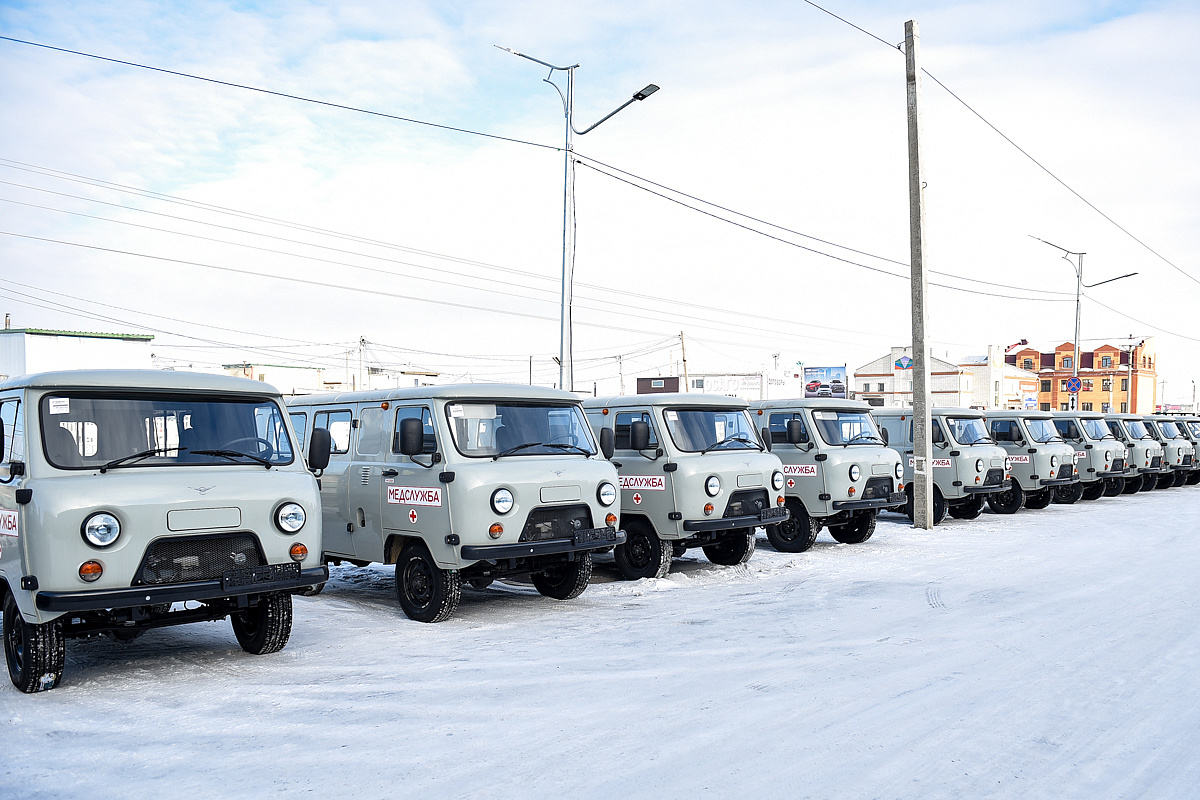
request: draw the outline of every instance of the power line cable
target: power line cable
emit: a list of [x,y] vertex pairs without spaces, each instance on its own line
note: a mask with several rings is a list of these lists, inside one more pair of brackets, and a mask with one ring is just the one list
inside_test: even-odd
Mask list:
[[148,65],[5,36],[0,36],[1,40],[128,66],[214,84],[313,104],[343,110],[444,130],[561,152],[561,147],[508,137],[371,110],[243,84],[236,83]]

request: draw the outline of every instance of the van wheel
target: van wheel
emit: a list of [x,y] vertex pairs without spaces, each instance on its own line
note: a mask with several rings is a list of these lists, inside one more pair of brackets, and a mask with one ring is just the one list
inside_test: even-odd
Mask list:
[[1175,487],[1182,487],[1190,474],[1181,470],[1175,472],[1172,484]]
[[1139,492],[1142,488],[1144,484],[1144,476],[1139,474],[1133,477],[1128,477],[1124,479],[1124,486],[1122,490],[1123,494],[1133,494]]
[[24,693],[34,693],[52,689],[60,683],[65,661],[65,641],[58,621],[40,624],[32,624],[25,622],[20,613],[13,595],[6,591],[3,604],[3,643],[9,674],[13,684]]
[[1053,498],[1056,488],[1049,488],[1034,492],[1026,493],[1025,503],[1025,507],[1036,510],[1046,508],[1050,503]]
[[868,511],[854,516],[851,522],[838,525],[829,525],[829,534],[837,541],[844,544],[860,544],[871,538],[876,526],[876,511]]
[[623,578],[630,580],[636,580],[642,578],[664,578],[669,573],[673,552],[672,544],[660,539],[654,530],[645,522],[638,520],[625,524],[627,539],[625,543],[614,548],[614,555],[617,566]]
[[582,594],[589,584],[592,568],[591,553],[577,554],[574,561],[558,564],[531,575],[532,583],[541,595],[559,600],[568,600],[576,598]]
[[1126,480],[1124,477],[1115,477],[1113,478],[1106,478],[1104,482],[1104,496],[1111,497],[1118,496],[1125,492]]
[[396,589],[399,604],[406,615],[415,621],[434,623],[443,621],[450,617],[456,609],[461,599],[462,578],[459,570],[447,570],[439,568],[423,542],[417,540],[410,542],[403,547],[396,563]]
[[1200,470],[1194,470],[1187,474],[1186,485],[1195,485],[1200,482]]
[[[940,489],[935,483],[933,486],[934,495],[933,502],[933,524],[936,525],[940,523],[946,515],[948,506]],[[911,482],[906,488],[907,498],[904,510],[910,521],[914,521],[914,491],[911,487]]]
[[1174,474],[1172,473],[1159,474],[1155,488],[1160,489],[1164,489],[1173,486],[1174,482]]
[[248,609],[231,614],[230,618],[232,627],[236,637],[244,651],[257,655],[263,655],[277,652],[283,648],[289,640],[292,624],[292,599],[290,594],[277,592],[263,596],[258,603]]
[[819,521],[808,514],[802,503],[790,497],[787,501],[787,507],[791,513],[790,518],[777,524],[766,526],[766,532],[769,543],[779,552],[796,553],[804,552],[811,548],[817,537],[820,527]]
[[1079,482],[1065,486],[1057,487],[1053,492],[1053,497],[1052,501],[1057,504],[1073,504],[1079,500],[1084,494],[1084,484]]
[[1163,477],[1171,477],[1160,474],[1155,476],[1148,476],[1144,482],[1142,491],[1149,491],[1160,488],[1164,488],[1163,483]]
[[1009,488],[1000,492],[992,493],[987,495],[987,502],[990,509],[996,514],[1013,514],[1020,510],[1025,500],[1025,493],[1015,480],[1010,479]]
[[947,507],[949,514],[956,519],[970,520],[978,517],[982,512],[985,501],[983,495],[972,495],[965,501],[959,504]]
[[312,585],[305,588],[298,593],[304,596],[315,596],[320,594],[326,586],[325,582]]
[[1081,498],[1086,501],[1092,501],[1100,498],[1106,493],[1108,486],[1108,482],[1105,478],[1085,485],[1082,491]]
[[703,546],[703,551],[708,559],[715,564],[730,566],[746,563],[755,552],[757,539],[753,528],[730,532],[722,537],[717,543]]

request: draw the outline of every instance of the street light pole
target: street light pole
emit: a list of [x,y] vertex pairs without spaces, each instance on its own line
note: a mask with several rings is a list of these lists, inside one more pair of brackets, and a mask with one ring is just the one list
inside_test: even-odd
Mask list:
[[[1083,288],[1091,288],[1138,274],[1134,272],[1088,285],[1082,283],[1082,258],[1086,253],[1071,251],[1039,238],[1030,236],[1063,252],[1063,257],[1073,268],[1077,277],[1077,284],[1075,310],[1074,354],[1073,363],[1073,377],[1077,379],[1079,374],[1080,348],[1081,292]],[[1070,392],[1070,410],[1077,410],[1078,400],[1078,392]],[[1076,256],[1076,261],[1072,262],[1069,256]]]
[[[620,106],[580,132],[573,126],[574,71],[581,65],[557,66],[506,47],[494,45],[499,49],[547,67],[550,71],[544,81],[556,89],[562,101],[565,115],[562,286],[560,321],[559,387],[574,391],[572,327],[575,211],[574,206],[574,180],[573,135],[587,134],[634,102],[643,100],[660,89],[657,85],[649,84]],[[566,72],[566,92],[550,79],[556,71]]]

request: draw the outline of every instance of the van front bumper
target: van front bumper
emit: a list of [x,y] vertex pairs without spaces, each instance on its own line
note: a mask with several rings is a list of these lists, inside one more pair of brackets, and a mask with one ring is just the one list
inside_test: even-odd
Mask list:
[[979,485],[963,486],[962,491],[966,494],[986,494],[995,493],[1008,490],[1011,485],[1011,480],[1007,478],[998,483]]
[[1067,478],[1043,479],[1039,480],[1039,484],[1044,487],[1055,487],[1068,485],[1080,482],[1080,479],[1077,473]]
[[720,531],[777,524],[790,518],[790,511],[784,506],[765,509],[758,514],[737,516],[703,520],[684,520],[683,529],[690,532],[707,532]]
[[872,509],[882,509],[904,504],[907,500],[907,495],[903,492],[893,492],[884,497],[869,499],[834,501],[830,504],[835,511]]
[[460,549],[460,557],[465,561],[495,561],[507,559],[585,552],[611,547],[626,543],[626,532],[610,527],[577,531],[574,538],[561,538],[510,544],[486,545],[463,545]]
[[197,601],[294,591],[327,581],[329,577],[328,566],[323,566],[300,570],[299,576],[276,580],[241,582],[233,586],[219,579],[155,586],[58,592],[52,591],[39,591],[36,596],[36,605],[39,610],[51,612],[80,612],[165,604],[193,600]]

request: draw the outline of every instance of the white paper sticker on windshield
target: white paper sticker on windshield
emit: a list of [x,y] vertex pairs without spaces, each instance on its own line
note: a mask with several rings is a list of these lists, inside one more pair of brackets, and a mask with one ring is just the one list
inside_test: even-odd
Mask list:
[[453,405],[449,407],[450,416],[453,418],[460,418],[464,416],[464,410],[461,405]]
[[677,412],[668,409],[665,413],[666,418],[668,421],[675,422],[678,420],[678,416]]
[[50,397],[49,402],[49,414],[70,414],[70,403],[69,398]]
[[824,421],[831,420],[835,421],[839,418],[837,412],[823,411],[814,411],[812,415],[814,419]]

